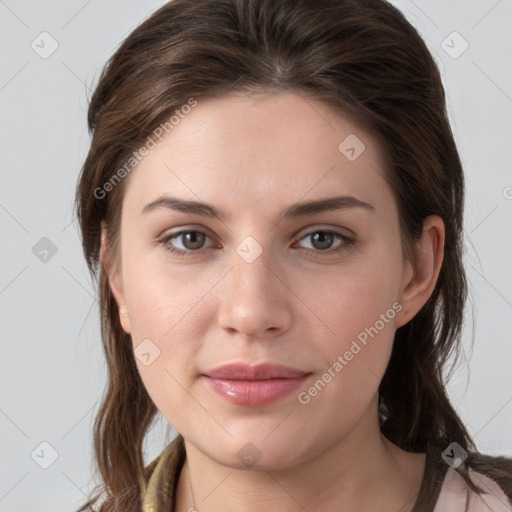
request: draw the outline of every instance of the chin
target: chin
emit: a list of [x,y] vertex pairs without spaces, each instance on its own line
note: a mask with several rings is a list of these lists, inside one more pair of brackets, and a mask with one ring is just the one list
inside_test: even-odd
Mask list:
[[[308,454],[312,455],[315,450],[303,437],[298,441],[293,440],[293,436],[289,436],[283,431],[279,436],[275,433],[262,435],[240,434],[231,438],[224,436],[220,439],[205,441],[205,437],[200,437],[199,443],[189,440],[195,447],[207,456],[219,464],[235,469],[242,470],[272,471],[288,469],[301,463],[308,459]],[[320,446],[317,451],[321,451]]]

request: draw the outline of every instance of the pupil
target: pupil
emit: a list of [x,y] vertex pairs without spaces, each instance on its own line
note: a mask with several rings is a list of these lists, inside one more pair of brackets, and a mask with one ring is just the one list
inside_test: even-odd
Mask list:
[[[191,249],[194,248],[199,248],[202,244],[203,240],[202,239],[202,235],[196,232],[190,232],[185,234],[186,244],[185,242],[186,247]],[[191,244],[186,243],[191,242]],[[199,240],[199,243],[196,241]],[[192,247],[189,246],[192,245]]]
[[320,237],[320,247],[318,248],[327,248],[331,245],[332,239],[331,241],[332,236],[330,233],[322,232],[321,233],[317,233],[313,235],[315,241],[316,243]]

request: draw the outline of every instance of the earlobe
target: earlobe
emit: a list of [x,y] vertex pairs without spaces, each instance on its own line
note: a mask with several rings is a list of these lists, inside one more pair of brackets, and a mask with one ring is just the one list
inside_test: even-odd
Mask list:
[[125,305],[124,304],[120,306],[118,306],[119,308],[120,322],[122,326],[124,331],[128,334],[131,334],[131,330],[130,321],[127,310]]
[[412,263],[407,263],[399,301],[403,307],[399,315],[395,316],[395,325],[397,329],[405,324],[417,314],[428,300],[435,288],[439,276],[444,254],[444,241],[445,233],[443,220],[438,216],[433,215],[425,218],[421,239],[416,243],[415,254],[417,259],[413,268]]
[[102,222],[101,235],[101,244],[100,255],[102,268],[108,278],[109,286],[113,296],[117,304],[120,318],[120,322],[124,330],[127,334],[131,334],[131,329],[129,317],[126,306],[122,281],[122,276],[118,266],[112,264],[110,253],[107,241],[107,230]]

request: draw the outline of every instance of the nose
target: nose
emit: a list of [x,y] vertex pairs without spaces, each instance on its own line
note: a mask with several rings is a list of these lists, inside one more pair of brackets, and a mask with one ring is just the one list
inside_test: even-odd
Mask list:
[[286,280],[285,272],[263,252],[253,261],[249,263],[236,253],[232,259],[232,268],[224,280],[221,295],[218,320],[221,328],[250,339],[262,339],[269,336],[276,337],[290,328],[292,316],[292,309],[295,298]]

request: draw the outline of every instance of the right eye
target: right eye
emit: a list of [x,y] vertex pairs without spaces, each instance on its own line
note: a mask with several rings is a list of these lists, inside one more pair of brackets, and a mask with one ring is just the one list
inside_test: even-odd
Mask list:
[[[205,241],[209,237],[204,232],[197,230],[183,230],[169,234],[160,240],[160,241],[168,251],[180,257],[187,257],[192,255],[202,249]],[[169,242],[176,239],[177,240],[181,239],[181,242],[184,248],[180,249],[180,248],[177,249]]]

